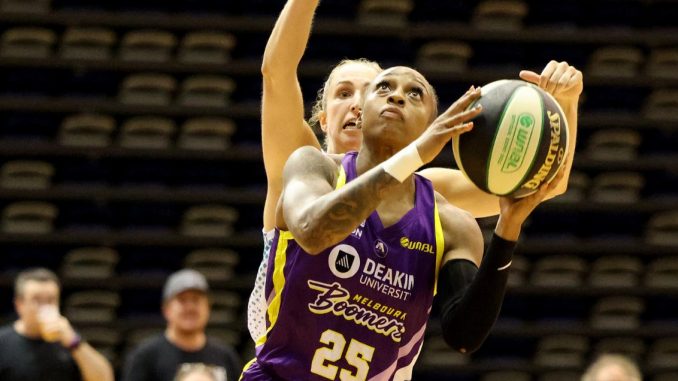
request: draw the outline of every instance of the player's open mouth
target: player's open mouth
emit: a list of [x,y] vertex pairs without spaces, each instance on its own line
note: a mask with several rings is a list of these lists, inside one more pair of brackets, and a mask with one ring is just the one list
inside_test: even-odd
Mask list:
[[351,119],[344,124],[343,127],[344,130],[359,130],[360,128],[360,126],[356,123],[356,119]]

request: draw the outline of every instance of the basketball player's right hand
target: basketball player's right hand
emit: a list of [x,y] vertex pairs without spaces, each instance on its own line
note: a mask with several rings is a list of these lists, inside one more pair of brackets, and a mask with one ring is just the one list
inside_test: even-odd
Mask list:
[[434,159],[441,151],[446,144],[454,137],[458,136],[472,129],[473,125],[472,119],[476,117],[483,109],[479,106],[469,109],[467,108],[480,97],[481,92],[480,87],[471,86],[469,90],[456,101],[444,112],[435,119],[427,129],[416,141],[418,151],[421,158],[424,163],[428,163]]
[[[563,179],[565,174],[566,162],[558,172],[554,179],[547,183],[542,184],[539,188],[537,192],[522,198],[517,199],[509,197],[500,197],[500,216],[495,231],[498,235],[507,240],[516,241],[519,237],[522,226],[525,221],[538,205],[545,200],[546,195],[554,191]],[[563,160],[570,160],[567,157]]]

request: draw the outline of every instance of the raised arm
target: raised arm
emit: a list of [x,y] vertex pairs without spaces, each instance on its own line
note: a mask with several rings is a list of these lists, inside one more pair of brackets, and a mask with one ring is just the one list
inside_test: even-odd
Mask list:
[[487,250],[483,257],[483,243],[479,228],[470,215],[466,213],[465,218],[451,218],[450,205],[445,205],[440,209],[446,243],[454,247],[446,247],[446,253],[443,259],[438,279],[438,299],[441,309],[441,324],[445,341],[453,348],[463,353],[473,352],[479,348],[486,338],[498,317],[503,300],[513,253],[523,223],[536,206],[554,189],[563,178],[564,172],[562,169],[556,179],[549,184],[544,184],[535,194],[516,200],[504,197],[500,199],[500,217]]
[[307,145],[319,148],[320,145],[312,130],[304,120],[304,104],[297,74],[297,70],[309,38],[313,16],[320,0],[288,0],[280,15],[269,38],[265,49],[261,71],[263,76],[262,117],[262,144],[264,164],[267,177],[267,193],[264,211],[264,230],[273,229],[275,220],[275,208],[282,189],[282,174],[285,163],[290,155],[298,148]]
[[[533,83],[552,94],[562,108],[568,123],[568,129],[569,143],[567,159],[564,165],[564,177],[557,187],[549,191],[545,199],[549,199],[562,194],[566,191],[576,146],[578,111],[579,97],[583,89],[583,77],[581,72],[565,62],[550,61],[540,74],[529,71],[521,71],[520,75],[522,79]],[[435,167],[423,170],[419,173],[432,181],[436,190],[447,200],[454,205],[472,213],[477,218],[491,216],[499,214],[499,197],[483,192],[469,181],[459,170]]]
[[71,354],[79,369],[83,381],[114,381],[114,374],[112,366],[106,358],[87,343],[82,341],[80,337],[75,331],[66,317],[58,314],[44,324],[43,329],[49,332],[54,332],[63,347],[70,349]]

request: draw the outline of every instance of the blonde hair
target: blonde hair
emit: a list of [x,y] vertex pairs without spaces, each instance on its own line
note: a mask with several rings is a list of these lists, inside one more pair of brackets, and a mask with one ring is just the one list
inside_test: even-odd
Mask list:
[[[311,127],[319,134],[322,130],[320,124],[320,114],[325,111],[327,103],[327,92],[334,75],[337,70],[342,67],[351,64],[361,64],[373,69],[378,73],[383,70],[378,63],[364,58],[359,58],[357,59],[343,59],[336,65],[335,65],[325,81],[323,87],[318,90],[316,99],[313,104],[311,116],[308,122]],[[326,141],[322,144],[326,147]]]
[[580,381],[597,381],[599,372],[609,366],[617,366],[621,368],[630,381],[642,381],[642,376],[636,364],[632,360],[625,356],[617,354],[605,354],[601,356],[591,364],[583,375]]

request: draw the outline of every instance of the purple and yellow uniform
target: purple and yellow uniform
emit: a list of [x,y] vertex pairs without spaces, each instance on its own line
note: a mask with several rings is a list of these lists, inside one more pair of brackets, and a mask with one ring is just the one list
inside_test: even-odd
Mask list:
[[[276,230],[270,251],[265,294],[273,296],[267,311],[267,332],[257,340],[256,357],[245,368],[241,380],[407,380],[411,378],[412,368],[421,349],[435,291],[437,273],[444,250],[443,236],[432,184],[427,180],[415,174],[415,206],[392,226],[384,228],[376,211],[344,240],[316,255],[307,254],[295,241],[291,232]],[[356,153],[347,153],[343,159],[337,189],[356,177]]]

